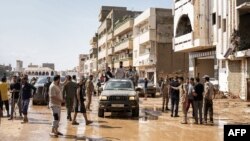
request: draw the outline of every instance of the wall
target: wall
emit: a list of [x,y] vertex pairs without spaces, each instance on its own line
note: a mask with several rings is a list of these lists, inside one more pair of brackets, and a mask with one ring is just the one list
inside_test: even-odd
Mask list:
[[242,77],[241,72],[241,62],[240,60],[234,61],[228,61],[228,67],[229,71],[228,80],[228,84],[229,92],[233,94],[234,95],[239,96],[239,95],[241,92],[241,87],[240,87],[242,84],[241,75]]

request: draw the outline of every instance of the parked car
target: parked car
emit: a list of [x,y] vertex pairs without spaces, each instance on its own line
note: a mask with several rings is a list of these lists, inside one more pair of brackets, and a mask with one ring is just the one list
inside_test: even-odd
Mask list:
[[[148,83],[147,94],[149,94],[153,97],[157,96],[156,95],[156,89],[157,89],[153,82],[149,80],[148,79]],[[143,95],[144,93],[144,84],[145,80],[143,78],[139,78],[138,83],[138,85],[135,90],[140,94],[138,95]]]
[[99,102],[98,115],[100,117],[104,117],[104,113],[107,112],[132,112],[132,116],[134,117],[138,117],[139,115],[139,98],[134,88],[133,82],[131,80],[127,79],[110,79],[109,81],[104,84],[102,93],[101,94],[99,98]]
[[[36,92],[33,96],[33,102],[32,100],[33,105],[41,104],[44,105],[46,104],[45,98],[43,94],[43,91],[44,85],[47,81],[47,76],[41,76],[41,78],[40,76],[34,86],[36,87]],[[65,79],[66,78],[62,76],[61,79],[61,83],[63,83]],[[52,82],[54,77],[50,77],[51,79]]]

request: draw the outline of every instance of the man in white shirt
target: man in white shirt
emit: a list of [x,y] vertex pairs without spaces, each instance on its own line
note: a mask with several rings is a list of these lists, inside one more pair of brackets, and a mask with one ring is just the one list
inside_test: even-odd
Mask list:
[[61,105],[63,101],[63,100],[60,87],[60,76],[58,75],[56,75],[52,84],[50,85],[49,90],[49,105],[52,111],[53,116],[52,129],[51,133],[49,134],[52,136],[58,137],[58,135],[64,135],[58,131],[59,124],[61,112]]
[[115,78],[118,79],[122,79],[126,77],[126,72],[124,68],[123,67],[123,63],[121,60],[120,65],[120,66],[121,67],[117,68],[115,75]]

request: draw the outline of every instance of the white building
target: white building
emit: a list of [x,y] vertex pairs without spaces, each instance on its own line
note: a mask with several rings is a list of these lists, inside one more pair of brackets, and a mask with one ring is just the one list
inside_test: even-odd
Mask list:
[[[206,74],[214,78],[219,80],[219,89],[224,92],[233,94],[240,97],[245,100],[250,98],[250,92],[248,84],[250,72],[250,50],[249,52],[250,44],[250,33],[247,32],[250,25],[250,6],[249,4],[250,0],[175,0],[174,9],[174,30],[173,49],[177,52],[189,52],[189,67],[190,77],[201,77]],[[233,33],[235,36],[231,36]]]
[[15,71],[18,72],[22,72],[23,70],[23,61],[19,60],[16,60],[16,67]]
[[[159,78],[159,77],[163,77],[163,74],[170,74],[178,71],[182,72],[182,74],[187,72],[188,58],[187,54],[183,53],[174,53],[172,49],[173,25],[173,18],[171,9],[154,8],[149,8],[137,17],[136,17],[134,21],[133,36],[133,65],[137,67],[139,71],[141,77],[146,77],[151,80],[156,84]],[[175,60],[179,60],[181,62],[176,63]]]

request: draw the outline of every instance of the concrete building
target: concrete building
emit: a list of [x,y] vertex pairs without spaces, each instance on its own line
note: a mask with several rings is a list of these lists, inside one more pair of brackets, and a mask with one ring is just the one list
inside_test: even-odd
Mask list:
[[91,74],[95,75],[98,74],[98,35],[96,32],[95,37],[94,35],[90,41],[91,49],[89,51],[89,57],[92,61],[92,65],[90,66],[92,66],[91,71],[92,69]]
[[40,66],[36,65],[35,65],[31,63],[28,65],[28,68],[38,68]]
[[43,62],[42,67],[47,67],[53,69],[51,70],[55,70],[55,64],[53,63],[44,63]]
[[88,56],[88,54],[80,54],[79,57],[79,65],[78,76],[84,76],[84,65],[86,60]]
[[36,67],[29,67],[24,69],[24,74],[26,74],[30,76],[53,76],[57,73],[52,69],[47,67],[38,67],[34,66]]
[[[155,84],[160,77],[177,72],[183,74],[187,73],[188,69],[188,55],[184,53],[174,53],[172,49],[173,25],[173,21],[172,10],[170,9],[153,8],[149,8],[137,17],[136,17],[134,21],[133,34],[133,65],[137,67],[139,71],[141,77],[146,77],[151,80],[153,80]],[[178,61],[178,63],[175,62]]]
[[249,50],[250,46],[250,34],[247,32],[250,25],[250,0],[219,0],[221,1],[213,0],[209,1],[205,0],[175,0],[174,9],[173,8],[174,14],[174,50],[177,52],[189,52],[189,75],[192,76],[201,77],[206,74],[219,81],[219,90],[228,93],[238,96],[245,100],[250,99],[250,58],[249,60],[250,52]]
[[18,72],[23,72],[24,68],[23,67],[23,61],[19,60],[16,60],[16,67],[15,71]]
[[102,6],[100,12],[99,16],[99,20],[101,24],[98,29],[98,69],[100,70],[104,70],[108,66],[112,67],[110,68],[116,67],[116,69],[119,65],[119,61],[124,61],[124,66],[127,67],[132,64],[132,41],[131,36],[132,38],[133,18],[141,12],[128,11],[126,7],[118,7]]

